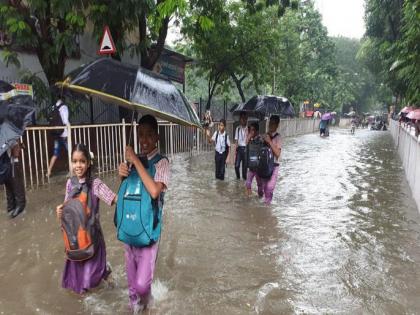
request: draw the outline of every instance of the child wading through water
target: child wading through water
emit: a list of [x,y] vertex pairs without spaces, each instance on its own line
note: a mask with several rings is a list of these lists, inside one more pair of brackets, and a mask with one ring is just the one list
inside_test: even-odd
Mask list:
[[241,112],[240,117],[240,126],[237,127],[235,133],[235,138],[234,136],[236,146],[235,165],[235,170],[237,179],[240,179],[240,167],[242,161],[242,178],[245,180],[247,177],[247,164],[246,149],[248,133],[247,121],[248,117],[246,112]]
[[[246,142],[247,146],[249,145],[250,141],[255,140],[259,137],[258,133],[259,131],[259,127],[258,123],[255,122],[250,125],[249,131]],[[245,183],[246,188],[246,192],[247,196],[251,196],[252,190],[251,191],[252,186],[252,182],[255,176],[256,178],[257,174],[256,170],[252,170],[248,168],[247,172],[246,185]]]
[[[99,285],[102,279],[106,280],[111,271],[107,266],[105,242],[99,220],[99,199],[103,200],[106,204],[111,205],[116,202],[116,195],[99,178],[95,178],[92,173],[92,163],[90,154],[86,146],[82,144],[76,144],[72,150],[71,159],[71,163],[74,176],[66,182],[66,186],[65,203],[83,191],[87,192],[87,197],[89,209],[91,214],[95,219],[96,232],[95,251],[93,256],[87,260],[77,261],[66,259],[62,280],[62,288],[70,289],[79,294],[83,294],[90,289]],[[56,208],[58,219],[62,221],[63,213],[63,203]]]
[[228,135],[225,131],[226,123],[226,119],[221,119],[218,126],[218,130],[214,133],[212,137],[210,137],[210,131],[208,128],[206,131],[206,135],[208,139],[209,143],[215,143],[215,175],[216,179],[224,180],[226,162],[229,152],[230,143]]
[[277,179],[279,169],[279,165],[278,163],[281,151],[281,137],[277,131],[280,121],[279,116],[275,115],[270,117],[269,124],[268,133],[263,136],[264,141],[271,149],[273,153],[274,157],[275,166],[272,173],[271,177],[268,179],[263,179],[258,176],[256,177],[257,181],[258,189],[258,194],[260,198],[264,197],[264,201],[267,205],[271,203]]
[[[10,151],[10,166],[11,170],[9,176],[6,176],[0,180],[4,182],[6,190],[7,202],[7,211],[10,216],[14,218],[24,211],[25,205],[26,205],[25,186],[23,174],[22,160],[21,153],[21,149],[23,145],[19,142],[12,147]],[[4,154],[8,156],[9,152],[6,152]]]
[[[151,286],[153,279],[158,249],[158,243],[156,242],[148,246],[140,247],[124,244],[125,252],[126,270],[128,283],[130,307],[136,313],[147,307],[152,298],[151,291]],[[167,158],[162,157],[154,164],[155,168],[155,175],[152,177],[143,165],[143,163],[135,153],[132,147],[127,146],[126,151],[126,159],[131,165],[131,170],[126,163],[121,163],[119,167],[119,175],[124,178],[130,176],[130,171],[136,170],[140,180],[153,201],[159,200],[160,208],[163,204],[163,194],[167,189],[169,180],[170,166]],[[147,157],[148,161],[155,160],[159,154],[157,146],[159,138],[157,121],[152,115],[145,115],[139,120],[138,132],[141,154],[142,156]]]

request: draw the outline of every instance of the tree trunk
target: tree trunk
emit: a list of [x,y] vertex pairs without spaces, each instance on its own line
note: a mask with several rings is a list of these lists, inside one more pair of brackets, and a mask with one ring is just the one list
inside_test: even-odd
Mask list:
[[219,83],[219,81],[221,74],[219,73],[220,74],[216,74],[215,77],[213,84],[211,77],[208,82],[208,99],[206,105],[206,110],[209,110],[211,106],[211,101],[215,91],[216,87]]
[[153,70],[154,66],[160,57],[162,53],[166,39],[167,35],[169,22],[169,18],[164,19],[160,28],[158,38],[155,46],[152,51],[146,44],[147,40],[146,29],[147,31],[146,20],[146,16],[142,13],[139,19],[139,25],[140,41],[139,45],[141,46],[141,66],[149,70]]
[[238,79],[234,73],[231,73],[231,76],[237,88],[242,101],[243,102],[247,101],[246,100],[243,90],[242,85],[243,80],[247,77],[245,75]]

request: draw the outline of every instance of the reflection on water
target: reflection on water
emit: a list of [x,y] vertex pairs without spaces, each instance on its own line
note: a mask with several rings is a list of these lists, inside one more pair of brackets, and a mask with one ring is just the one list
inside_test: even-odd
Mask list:
[[[171,187],[166,197],[164,229],[153,290],[155,299],[153,307],[145,314],[289,314],[298,313],[395,314],[420,313],[420,218],[404,178],[403,172],[388,133],[360,131],[353,137],[346,131],[333,131],[327,140],[311,135],[285,140],[279,180],[272,206],[266,207],[255,197],[245,199],[243,182],[236,181],[233,169],[228,167],[226,182],[215,182],[212,154],[186,159],[179,157],[173,165]],[[62,240],[53,209],[63,198],[64,182],[52,187],[28,192],[29,206],[26,214],[11,221],[2,210],[0,226],[0,314],[129,314],[122,245],[116,239],[112,221],[113,209],[101,203],[102,223],[107,244],[107,254],[113,269],[114,285],[103,285],[85,297],[75,295],[60,288],[63,254]],[[112,176],[104,179],[116,190],[118,183]]]

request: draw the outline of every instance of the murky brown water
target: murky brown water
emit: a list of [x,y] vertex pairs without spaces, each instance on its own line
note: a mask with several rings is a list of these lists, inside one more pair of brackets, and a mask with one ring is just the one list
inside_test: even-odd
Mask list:
[[[147,314],[332,314],[420,314],[420,216],[412,199],[389,133],[358,130],[354,137],[346,131],[333,130],[329,139],[322,139],[314,134],[285,140],[280,178],[272,206],[267,208],[254,197],[250,199],[243,197],[243,183],[235,180],[233,170],[229,168],[226,182],[213,181],[213,159],[211,154],[190,159],[177,158],[173,165],[172,184],[166,198],[165,223],[154,286],[155,305]],[[14,220],[8,219],[3,209],[0,216],[0,314],[128,314],[126,285],[122,245],[116,239],[112,221],[113,209],[101,203],[102,223],[107,243],[108,256],[114,270],[115,288],[102,287],[82,298],[60,288],[60,279],[63,266],[63,244],[53,208],[63,199],[64,182],[28,193],[29,203],[26,214]],[[117,183],[112,176],[104,179],[116,190]],[[5,208],[3,195],[1,205]]]

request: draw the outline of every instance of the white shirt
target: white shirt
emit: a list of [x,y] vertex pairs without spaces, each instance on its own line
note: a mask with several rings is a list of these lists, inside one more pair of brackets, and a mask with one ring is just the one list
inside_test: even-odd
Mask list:
[[[67,105],[63,104],[59,109],[60,115],[63,123],[67,128],[67,126],[69,123],[68,116],[69,118],[69,113]],[[63,132],[60,136],[61,137],[66,137],[68,136],[67,129],[66,127]]]
[[[216,137],[218,133],[217,142],[216,144],[215,142],[215,150],[221,154],[222,153],[226,151],[225,144],[227,143],[228,146],[230,146],[230,143],[229,138],[225,130],[223,133],[223,134],[218,131],[217,131],[213,134],[212,139],[214,141],[216,141]],[[225,140],[226,136],[228,138]]]
[[238,146],[243,147],[247,146],[246,145],[246,141],[248,133],[248,128],[247,126],[243,127],[242,126],[238,126],[236,129],[235,136],[235,140],[238,141]]

